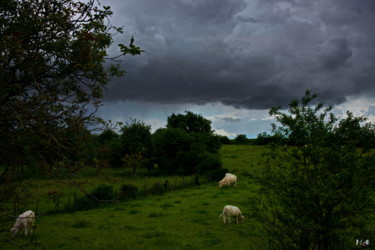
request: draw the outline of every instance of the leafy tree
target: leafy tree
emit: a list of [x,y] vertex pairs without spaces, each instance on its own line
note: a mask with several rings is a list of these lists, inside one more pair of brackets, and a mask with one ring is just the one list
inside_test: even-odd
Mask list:
[[277,135],[272,135],[268,134],[265,132],[258,134],[257,137],[254,142],[257,145],[266,145],[272,142],[274,142],[279,139]]
[[[124,74],[115,64],[105,68],[104,63],[108,59],[106,51],[113,41],[112,37],[115,33],[122,32],[122,28],[112,27],[107,20],[113,14],[108,6],[99,9],[99,4],[93,0],[84,2],[69,0],[62,1],[52,0],[39,1],[35,0],[28,1],[4,0],[0,8],[0,40],[0,82],[2,90],[0,96],[1,150],[1,158],[3,163],[8,166],[18,165],[20,161],[24,161],[26,156],[33,154],[40,160],[48,161],[57,156],[62,157],[70,145],[65,136],[73,131],[80,131],[95,120],[89,107],[99,108],[103,88],[111,77]],[[129,47],[122,45],[121,55],[130,54],[138,54],[142,51],[133,45],[133,39]]]
[[[269,234],[270,240],[270,249],[347,249],[354,244],[355,237],[370,237],[374,233],[371,228],[373,224],[374,204],[375,159],[373,150],[374,144],[359,142],[365,142],[367,137],[373,139],[374,127],[371,123],[365,123],[366,117],[355,117],[349,111],[346,118],[340,120],[331,112],[332,106],[327,107],[322,103],[312,104],[317,96],[306,90],[305,96],[300,100],[295,100],[290,103],[288,112],[284,113],[279,107],[271,108],[270,113],[280,125],[273,125],[273,133],[283,139],[275,142],[270,146],[265,163],[257,176],[257,181],[261,184],[263,197],[253,208],[254,216],[259,219]],[[285,142],[290,142],[293,146],[286,146]]]
[[202,116],[189,111],[185,111],[185,115],[181,114],[173,114],[167,118],[167,128],[179,128],[192,133],[211,133],[211,122]]
[[154,157],[159,169],[167,173],[190,174],[198,173],[199,174],[221,167],[221,164],[218,155],[218,151],[221,145],[219,136],[213,134],[211,128],[210,121],[197,114],[190,112],[186,112],[186,114],[172,115],[168,118],[167,128],[158,129],[153,135],[153,138],[155,150]]
[[111,144],[115,142],[119,139],[119,135],[114,131],[110,129],[107,129],[97,136],[97,140],[100,145],[102,145]]
[[120,143],[120,137],[117,133],[110,129],[107,129],[100,134],[96,136],[95,155],[94,160],[94,164],[99,173],[100,170],[111,166],[121,166]]
[[218,135],[219,140],[221,144],[227,145],[231,144],[231,140],[226,136]]
[[171,128],[180,129],[185,131],[189,134],[193,135],[196,137],[200,137],[199,141],[206,145],[206,150],[212,153],[217,153],[221,146],[220,136],[214,134],[211,128],[211,121],[198,114],[193,114],[195,113],[189,111],[185,111],[185,115],[181,114],[176,115],[172,114],[167,120],[167,128]]
[[193,142],[191,136],[184,130],[176,128],[160,128],[154,132],[152,137],[154,146],[155,146],[154,151],[155,161],[161,171],[172,174],[173,173],[177,173],[179,169],[183,168],[188,172],[194,172],[194,169],[188,170],[187,169],[191,165],[195,164],[192,162],[186,157],[183,159],[183,154],[186,156],[190,151],[191,145]]
[[0,159],[2,172],[0,183],[0,200],[5,201],[8,193],[5,189],[5,183],[9,182],[13,172],[18,166],[34,164],[48,170],[58,166],[53,163],[63,161],[66,165],[77,166],[76,160],[81,156],[73,156],[84,143],[87,126],[95,126],[100,119],[94,116],[95,111],[100,105],[104,87],[112,77],[124,75],[124,71],[119,69],[117,61],[112,60],[128,54],[137,55],[143,51],[134,45],[134,39],[131,39],[129,46],[120,45],[118,57],[109,58],[106,52],[113,42],[112,37],[117,33],[122,33],[122,28],[112,26],[109,21],[112,14],[109,6],[103,6],[96,0],[83,1],[67,0],[30,0],[26,1],[12,0],[3,0],[0,5],[0,137]]
[[139,162],[145,165],[150,164],[151,160],[153,146],[152,148],[151,126],[147,125],[140,121],[132,120],[131,123],[128,123],[120,129],[121,133],[120,138],[120,150],[123,162],[128,165],[133,169],[133,174],[135,175],[138,164],[135,163]]
[[248,140],[245,134],[239,134],[239,136],[238,134],[234,140],[235,143],[239,144],[243,144],[248,142]]

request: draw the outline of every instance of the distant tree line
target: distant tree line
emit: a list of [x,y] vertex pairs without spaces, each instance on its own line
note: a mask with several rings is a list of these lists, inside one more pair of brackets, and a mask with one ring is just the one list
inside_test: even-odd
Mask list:
[[211,122],[200,115],[187,111],[183,114],[173,114],[168,118],[166,128],[160,128],[151,134],[151,127],[141,121],[133,120],[120,128],[120,133],[117,133],[112,130],[107,130],[98,135],[93,135],[94,143],[93,147],[94,163],[98,169],[109,167],[128,167],[132,169],[135,176],[139,168],[148,169],[149,173],[158,174],[176,174],[185,175],[198,174],[200,175],[221,168],[221,164],[218,153],[221,146],[221,137],[214,134],[211,128]]
[[276,141],[279,139],[278,136],[272,135],[265,132],[261,133],[259,133],[256,138],[249,138],[244,134],[238,134],[234,139],[230,139],[227,137],[223,136],[221,139],[222,143],[224,144],[243,145],[266,145]]

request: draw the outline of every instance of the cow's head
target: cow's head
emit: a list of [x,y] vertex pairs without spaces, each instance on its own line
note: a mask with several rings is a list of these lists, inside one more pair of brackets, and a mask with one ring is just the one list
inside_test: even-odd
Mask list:
[[239,216],[239,221],[240,223],[244,223],[245,217],[242,215]]
[[15,237],[18,231],[18,228],[16,227],[14,227],[10,229],[11,235],[13,237]]

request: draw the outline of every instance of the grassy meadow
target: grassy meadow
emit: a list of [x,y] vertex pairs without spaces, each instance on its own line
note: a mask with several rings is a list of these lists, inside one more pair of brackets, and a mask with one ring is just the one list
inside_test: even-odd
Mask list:
[[[33,199],[30,201],[28,209],[37,210],[37,215],[34,245],[29,245],[38,249],[234,249],[262,249],[266,242],[261,228],[257,223],[247,216],[249,208],[249,197],[253,194],[255,187],[248,176],[259,161],[265,148],[258,146],[225,145],[221,150],[223,166],[239,177],[237,187],[219,189],[216,182],[206,182],[202,180],[200,185],[191,185],[191,177],[135,177],[125,170],[106,170],[99,176],[93,173],[83,172],[77,179],[86,182],[85,187],[89,189],[101,183],[106,183],[117,187],[123,183],[136,185],[140,192],[155,182],[164,183],[167,179],[170,185],[180,187],[161,195],[143,195],[134,200],[125,201],[86,211],[46,213],[54,209],[54,204],[47,194],[51,190],[59,190],[64,193],[60,200],[59,211],[66,204],[72,201],[74,196],[82,195],[76,188],[56,180],[43,178],[35,178],[26,181]],[[218,218],[223,208],[227,204],[239,206],[246,218],[245,223],[241,224],[223,224],[222,218]],[[9,236],[9,229],[13,224],[14,220],[2,220],[0,226],[0,234]],[[23,244],[31,239],[20,234],[15,239],[16,244]],[[17,247],[1,242],[0,249],[17,249]]]
[[[264,243],[264,239],[260,230],[253,221],[247,219],[244,224],[224,224],[219,216],[224,206],[229,204],[239,206],[246,218],[248,211],[248,198],[255,188],[245,173],[251,172],[251,167],[259,161],[260,155],[264,148],[257,146],[244,146],[228,145],[221,148],[221,155],[224,167],[238,175],[238,182],[237,187],[219,189],[216,182],[204,182],[200,185],[188,185],[192,177],[135,177],[123,170],[106,170],[99,176],[93,173],[85,172],[77,180],[86,181],[86,188],[94,187],[99,183],[108,183],[115,187],[123,183],[130,183],[137,186],[140,191],[153,183],[158,182],[163,183],[167,179],[170,185],[182,186],[180,188],[161,195],[149,195],[91,210],[68,213],[60,213],[50,214],[46,212],[54,209],[54,205],[47,195],[49,190],[62,190],[63,196],[60,200],[60,206],[72,201],[72,197],[79,192],[76,188],[58,181],[44,178],[28,180],[27,184],[34,199],[30,204],[30,209],[37,210],[37,216],[35,236],[35,241],[37,249],[232,249],[234,242],[238,249],[259,249]],[[8,221],[0,223],[1,234],[8,235],[8,231],[14,221]],[[14,241],[19,244],[25,243],[31,238],[18,234]],[[0,249],[18,249],[8,244],[0,244]]]

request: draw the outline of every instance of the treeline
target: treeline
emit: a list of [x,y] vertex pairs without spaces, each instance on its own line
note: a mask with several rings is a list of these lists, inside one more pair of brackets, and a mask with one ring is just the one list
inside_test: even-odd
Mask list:
[[152,175],[169,175],[173,174],[182,175],[190,175],[194,174],[201,175],[214,171],[222,167],[218,152],[222,144],[220,136],[214,134],[211,128],[211,122],[200,115],[187,111],[183,114],[172,114],[168,118],[166,127],[157,129],[154,133],[151,133],[151,126],[134,119],[120,127],[119,132],[108,129],[99,134],[90,134],[90,139],[87,144],[86,151],[82,159],[76,159],[89,165],[94,166],[99,174],[102,169],[110,167],[118,168],[123,167],[131,168],[134,175],[137,175],[139,169],[142,168]]
[[273,142],[277,142],[279,139],[278,137],[274,135],[268,134],[265,132],[258,134],[256,138],[249,138],[244,134],[239,134],[233,139],[229,139],[228,137],[224,136],[220,136],[220,139],[223,144],[246,145],[265,145],[269,144]]
[[[247,138],[246,135],[242,134],[237,135],[232,141],[228,138],[221,138],[222,144],[248,145],[262,145],[275,144],[280,144],[286,146],[300,146],[305,144],[299,140],[295,139],[289,135],[279,133],[275,133],[269,134],[265,132],[258,134],[256,138]],[[363,147],[371,146],[375,145],[375,133],[367,133],[367,134],[359,136],[356,140],[355,146],[360,148]],[[345,146],[352,143],[353,139],[348,137],[349,138],[343,138],[340,143],[341,146]],[[359,127],[353,127],[352,130],[359,130]],[[329,137],[334,137],[334,133],[330,133]]]

